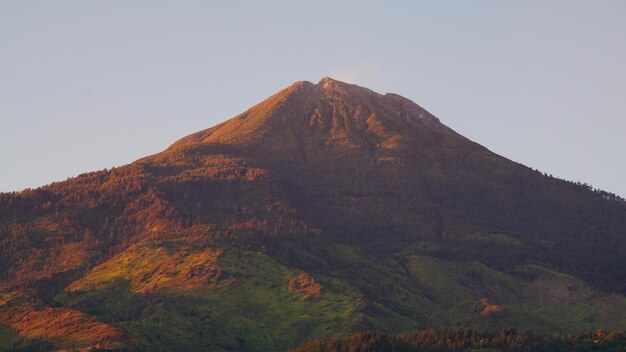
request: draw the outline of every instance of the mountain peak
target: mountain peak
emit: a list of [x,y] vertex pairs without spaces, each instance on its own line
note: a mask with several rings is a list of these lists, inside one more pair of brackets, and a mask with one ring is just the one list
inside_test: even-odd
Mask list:
[[324,84],[334,82],[335,80],[328,76],[324,76],[326,77],[321,78],[319,82],[317,83],[320,84]]
[[[330,77],[324,77],[316,84],[306,81],[297,81],[239,115],[223,123],[184,138],[173,145],[178,146],[199,143],[212,143],[244,145],[254,146],[265,149],[270,145],[277,149],[292,147],[297,144],[358,146],[369,149],[374,148],[378,145],[405,145],[408,140],[423,145],[435,139],[439,140],[444,135],[457,135],[430,113],[412,101],[393,93],[382,95],[364,87],[336,80]],[[287,145],[283,145],[285,141],[291,141]]]
[[353,86],[357,87],[359,86],[345,82],[337,80],[327,76],[328,77],[323,77],[318,83],[318,85],[325,86],[335,85],[336,86]]
[[314,82],[304,80],[296,81],[279,92],[279,93],[290,89],[304,86],[311,87],[317,87],[322,88],[330,86],[351,86],[366,89],[357,85],[341,81],[328,76],[325,76],[320,79],[317,84],[313,83]]

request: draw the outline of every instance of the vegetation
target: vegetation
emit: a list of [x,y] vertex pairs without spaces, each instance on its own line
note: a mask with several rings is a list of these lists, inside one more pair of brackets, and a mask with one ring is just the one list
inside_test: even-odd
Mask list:
[[342,338],[336,338],[317,339],[308,341],[297,347],[291,348],[289,352],[385,352],[400,351],[404,352],[453,351],[538,351],[545,352],[623,351],[626,347],[626,333],[622,332],[607,333],[602,331],[583,334],[561,334],[549,335],[538,332],[527,332],[514,329],[504,329],[493,332],[483,332],[468,328],[442,328],[436,329],[432,328],[412,333],[406,333],[394,334],[364,331]]
[[21,336],[13,329],[5,325],[0,325],[0,351],[12,352],[16,351],[29,352],[52,351],[54,346],[52,343],[43,339],[35,338],[25,338]]

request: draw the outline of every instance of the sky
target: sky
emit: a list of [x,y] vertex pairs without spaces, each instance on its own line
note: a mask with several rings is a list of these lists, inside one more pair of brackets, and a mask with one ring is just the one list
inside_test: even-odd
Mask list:
[[0,0],[0,191],[17,191],[58,181],[89,171],[122,165],[162,150],[181,137],[224,121],[299,79],[315,82],[326,76],[367,87],[380,93],[393,92],[403,95],[430,111],[449,127],[505,157],[564,179],[585,182],[626,197],[626,40],[626,1],[531,0],[527,1],[257,1],[194,1],[64,0],[52,1]]

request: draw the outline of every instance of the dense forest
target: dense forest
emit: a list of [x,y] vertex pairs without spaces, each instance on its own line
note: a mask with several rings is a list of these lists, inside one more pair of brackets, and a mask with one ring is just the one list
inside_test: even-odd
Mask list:
[[538,352],[583,352],[592,351],[615,352],[626,350],[626,333],[622,332],[609,333],[602,331],[583,334],[559,334],[551,335],[539,332],[526,332],[513,329],[505,329],[493,332],[483,332],[468,328],[438,328],[409,333],[390,334],[386,333],[365,331],[356,333],[346,337],[339,337],[311,340],[289,350],[291,352],[442,352],[465,351]]

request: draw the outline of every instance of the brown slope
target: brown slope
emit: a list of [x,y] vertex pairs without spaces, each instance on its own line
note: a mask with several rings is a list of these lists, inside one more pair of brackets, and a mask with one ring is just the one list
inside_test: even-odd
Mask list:
[[[564,182],[548,178],[499,156],[457,134],[425,110],[409,100],[394,94],[381,95],[368,89],[325,78],[317,84],[299,81],[238,116],[219,125],[184,138],[162,153],[145,161],[158,164],[174,163],[205,154],[224,153],[283,177],[283,181],[305,188],[325,188],[330,192],[343,192],[361,198],[386,192],[394,199],[403,198],[404,203],[385,207],[412,213],[413,204],[425,203],[434,216],[441,207],[460,211],[459,217],[468,218],[469,223],[487,225],[493,229],[505,229],[522,232],[535,232],[537,227],[568,228],[559,232],[570,233],[572,229],[559,218],[552,220],[547,216],[539,216],[535,202],[547,206],[545,210],[557,215],[571,207],[570,202],[586,191]],[[603,200],[589,192],[585,197],[596,203],[603,204]],[[402,213],[400,222],[408,222]],[[385,197],[372,196],[378,201]],[[368,209],[376,204],[367,204]]]
[[28,338],[43,338],[52,342],[58,347],[70,349],[90,350],[95,349],[110,349],[122,347],[123,334],[111,326],[103,323],[81,312],[64,308],[38,307],[32,304],[22,304],[0,311],[0,324],[5,324],[16,330],[20,336]]
[[[198,155],[225,154],[268,172],[272,177],[279,178],[277,182],[295,187],[297,196],[290,198],[291,202],[301,204],[301,213],[327,224],[330,229],[347,216],[360,218],[355,222],[381,224],[390,221],[396,228],[386,226],[385,232],[430,234],[431,228],[417,228],[416,224],[423,223],[422,214],[415,213],[412,203],[419,202],[422,198],[404,199],[400,194],[416,186],[422,187],[420,177],[433,178],[429,173],[437,173],[440,161],[435,158],[488,152],[487,150],[454,132],[425,110],[409,100],[394,94],[381,95],[368,89],[325,78],[317,84],[297,82],[236,117],[212,128],[191,135],[177,142],[161,154],[142,160],[153,165],[198,164]],[[350,203],[337,206],[328,205],[328,199],[339,197]],[[416,174],[416,167],[425,171],[422,175]]]
[[445,135],[469,142],[443,124],[435,117],[413,102],[395,94],[382,95],[365,88],[337,81],[330,78],[323,78],[318,84],[302,81],[293,84],[234,118],[216,126],[193,134],[175,143],[169,150],[175,150],[197,144],[210,143],[253,148],[258,147],[269,153],[274,152],[287,153],[294,150],[303,153],[323,146],[362,149],[371,153],[378,149],[394,149],[411,143],[425,145],[433,143],[444,143]]

